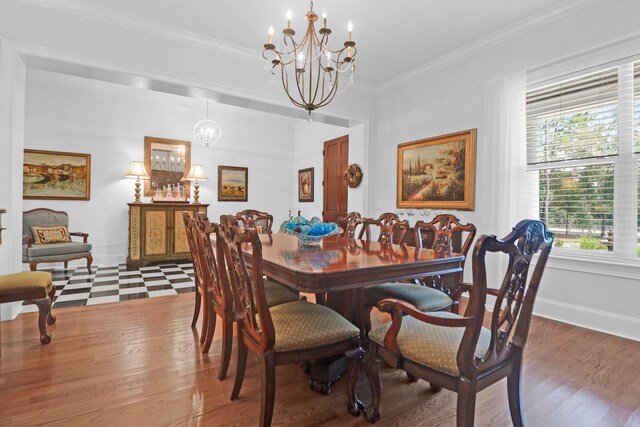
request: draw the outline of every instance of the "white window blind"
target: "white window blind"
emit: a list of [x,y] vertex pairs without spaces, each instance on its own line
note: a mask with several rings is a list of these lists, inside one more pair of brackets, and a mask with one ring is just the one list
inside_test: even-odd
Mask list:
[[[631,85],[620,85],[619,74],[624,67],[616,67],[602,70],[550,85],[527,91],[527,160],[529,173],[537,182],[531,203],[537,204],[539,216],[556,234],[556,245],[575,250],[598,251],[606,252],[613,251],[616,238],[614,230],[620,230],[620,224],[614,224],[614,218],[629,216],[617,210],[628,186],[618,183],[616,177],[627,176],[619,170],[626,164],[619,159],[626,156],[619,134],[621,127],[620,121],[631,121],[630,117],[620,114],[620,94],[624,91],[632,91]],[[639,232],[640,216],[637,216],[637,224],[630,221],[626,229],[629,234]],[[634,107],[633,120],[640,121],[640,97],[636,97]],[[634,137],[640,149],[640,134],[636,133]],[[634,178],[638,176],[637,163],[633,173]],[[634,67],[638,76],[640,68]],[[633,79],[629,74],[625,81]],[[637,78],[635,84],[640,85]]]

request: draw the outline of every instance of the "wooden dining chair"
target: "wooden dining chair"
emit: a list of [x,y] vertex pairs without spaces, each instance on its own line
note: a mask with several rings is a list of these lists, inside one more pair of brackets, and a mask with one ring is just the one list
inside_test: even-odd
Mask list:
[[367,241],[372,241],[372,227],[378,228],[378,234],[377,241],[383,243],[389,242],[392,243],[403,243],[406,235],[409,229],[409,224],[407,220],[402,220],[394,213],[387,212],[380,215],[377,219],[369,218],[365,218],[363,221],[363,225],[358,236],[358,239],[363,239]]
[[[222,238],[225,242],[225,251],[236,307],[240,308],[238,323],[238,362],[235,382],[231,396],[231,401],[238,398],[244,379],[248,350],[259,357],[262,375],[260,426],[270,426],[272,420],[276,388],[275,365],[307,362],[342,354],[346,351],[359,348],[359,329],[337,313],[326,307],[305,301],[296,301],[269,307],[264,290],[264,281],[262,271],[262,247],[256,229],[242,229],[234,215],[221,216]],[[245,261],[242,246],[252,251],[250,270]]]
[[350,239],[354,239],[359,227],[362,228],[364,225],[364,220],[359,212],[349,212],[346,217],[342,218],[338,218],[336,222],[338,226],[342,228],[343,231],[342,236]]
[[[415,306],[418,310],[426,312],[448,310],[458,314],[459,300],[464,290],[463,271],[449,275],[425,277],[416,280],[416,283],[397,282],[375,285],[365,288],[363,292],[364,311],[362,315],[364,319],[365,332],[368,333],[370,326],[370,313],[373,307],[381,300],[387,298],[395,298],[409,303]],[[450,256],[455,235],[458,234],[458,240],[464,242],[456,251],[466,257],[476,233],[476,227],[472,224],[461,224],[458,218],[449,214],[440,214],[429,222],[418,221],[415,226],[414,235],[416,246],[422,248],[426,247],[432,249],[438,257]],[[460,265],[464,271],[464,260]],[[467,236],[463,239],[461,238],[463,234]]]
[[[473,284],[469,286],[470,300],[463,316],[448,312],[424,313],[411,304],[395,299],[386,299],[377,304],[381,310],[392,314],[392,321],[371,331],[369,335],[369,349],[365,355],[359,350],[350,353],[349,374],[349,411],[356,416],[363,407],[354,393],[358,367],[364,358],[364,368],[370,382],[372,394],[371,406],[364,410],[365,419],[372,423],[379,419],[382,388],[379,371],[381,361],[429,382],[436,391],[443,387],[457,393],[457,427],[473,426],[476,397],[478,392],[506,377],[510,413],[514,426],[523,426],[521,382],[524,349],[527,339],[534,304],[544,270],[553,244],[554,236],[540,220],[522,220],[514,227],[511,233],[501,240],[485,234],[478,239],[473,254]],[[488,288],[485,261],[487,253],[500,253],[509,256],[506,271],[500,287],[496,289]],[[495,297],[489,329],[483,326],[487,294]]]
[[191,257],[194,269],[194,279],[196,287],[195,294],[195,301],[194,312],[191,324],[191,328],[195,328],[197,323],[202,306],[205,305],[203,312],[202,325],[200,337],[200,342],[204,343],[206,339],[208,322],[206,309],[207,293],[202,277],[202,272],[200,264],[200,256],[199,247],[196,240],[196,227],[194,218],[191,217],[191,212],[183,210],[182,215]]
[[236,216],[237,219],[242,222],[243,227],[248,228],[254,228],[258,230],[262,230],[261,233],[270,234],[272,233],[273,220],[273,216],[269,213],[251,209],[247,209],[237,213]]

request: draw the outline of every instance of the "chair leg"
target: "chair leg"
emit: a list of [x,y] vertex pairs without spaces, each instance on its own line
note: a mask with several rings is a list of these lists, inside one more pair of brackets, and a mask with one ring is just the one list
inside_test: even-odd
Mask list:
[[244,378],[246,368],[247,356],[247,348],[242,341],[242,335],[241,326],[238,322],[237,329],[238,327],[237,349],[238,355],[237,361],[236,376],[234,385],[231,396],[231,400],[235,400],[238,398],[242,385]]
[[37,264],[39,263],[35,262],[31,262],[29,263],[30,267],[31,272],[32,271],[36,271],[37,269]]
[[473,427],[475,414],[476,392],[475,386],[466,380],[462,379],[459,382],[457,401],[457,427]]
[[[52,284],[51,286],[51,290],[48,292],[48,296],[51,302],[51,306],[53,303],[55,296],[56,287]],[[49,325],[53,325],[56,321],[57,320],[55,316],[53,316],[52,311],[53,310],[49,309],[49,313],[47,318],[47,322]]]
[[202,343],[203,341],[203,353],[208,353],[213,340],[215,330],[217,321],[217,315],[212,305],[213,304],[211,301],[207,301],[206,308],[203,313],[203,319],[206,319],[206,326],[204,323],[201,338]]
[[92,275],[92,271],[91,267],[93,260],[93,258],[90,254],[88,257],[87,255],[87,269],[90,275],[91,273]]
[[382,385],[380,375],[380,366],[382,361],[376,357],[365,352],[364,361],[365,372],[367,376],[371,390],[371,403],[364,411],[364,417],[366,421],[373,424],[379,420],[381,415],[380,406],[382,395]]
[[364,352],[361,347],[347,352],[346,355],[348,359],[347,386],[347,391],[348,397],[347,408],[350,414],[357,417],[361,414],[364,408],[364,404],[357,398],[356,391],[356,385],[360,369],[363,368],[363,362]]
[[[202,315],[202,322],[200,339],[201,345],[206,341],[207,333],[207,329],[210,324],[210,320],[212,320],[214,325],[213,327],[215,328],[215,321],[216,321],[215,317],[211,319],[208,317],[212,314],[209,310],[208,304],[210,303],[210,299],[206,295],[201,293],[201,306],[203,310]],[[216,312],[213,312],[214,317]]]
[[195,295],[195,302],[193,318],[192,320],[191,327],[195,329],[197,322],[200,312],[201,306],[201,295],[199,291],[199,286],[196,278],[196,289],[194,293]]
[[261,399],[261,408],[260,427],[269,427],[271,424],[273,413],[275,398],[276,385],[275,368],[275,355],[273,351],[269,351],[263,355],[261,363],[262,384]]
[[48,344],[51,340],[51,335],[47,331],[47,320],[50,314],[51,308],[51,299],[48,297],[32,301],[38,306],[39,312],[39,317],[38,322],[40,334],[40,340],[42,344]]
[[66,270],[68,267],[68,261],[64,261],[64,269]]
[[222,351],[221,364],[219,370],[218,378],[222,380],[226,378],[230,362],[232,348],[233,334],[233,313],[226,313],[223,318],[222,345]]
[[522,372],[520,363],[516,368],[514,365],[514,371],[507,379],[507,383],[509,406],[512,422],[514,427],[520,427],[524,426],[524,420],[522,411],[521,388],[521,374]]

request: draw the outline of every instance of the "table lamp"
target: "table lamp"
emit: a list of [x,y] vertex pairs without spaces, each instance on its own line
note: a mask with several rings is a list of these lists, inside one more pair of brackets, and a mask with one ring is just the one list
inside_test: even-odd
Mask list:
[[193,164],[190,169],[189,173],[185,178],[185,180],[194,182],[194,204],[199,204],[199,181],[207,181],[208,179],[201,164]]
[[130,168],[128,172],[125,176],[128,178],[136,178],[135,193],[135,199],[134,203],[141,203],[140,196],[140,179],[146,180],[150,178],[146,170],[143,162],[139,161],[133,161]]

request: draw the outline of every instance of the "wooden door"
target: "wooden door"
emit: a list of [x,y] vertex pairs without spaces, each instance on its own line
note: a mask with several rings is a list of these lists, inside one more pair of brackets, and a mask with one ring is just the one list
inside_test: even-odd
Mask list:
[[348,148],[349,142],[348,135],[344,136],[324,143],[324,169],[323,192],[323,220],[326,222],[335,222],[338,218],[345,217],[347,213],[347,185],[344,179],[344,173],[348,164]]

